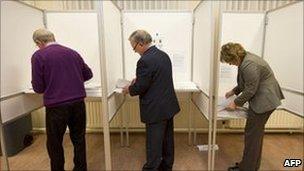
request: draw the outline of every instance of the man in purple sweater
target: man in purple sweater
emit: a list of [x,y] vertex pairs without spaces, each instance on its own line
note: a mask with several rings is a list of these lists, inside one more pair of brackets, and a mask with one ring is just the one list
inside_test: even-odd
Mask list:
[[43,94],[44,104],[46,108],[46,122],[47,144],[47,148],[50,159],[51,167],[52,171],[64,171],[64,151],[62,145],[64,133],[65,133],[67,126],[69,127],[71,140],[74,146],[74,170],[80,171],[87,170],[86,157],[86,143],[85,139],[86,123],[86,113],[84,99],[86,95],[84,86],[84,82],[92,78],[93,75],[91,70],[77,52],[71,49],[58,44],[55,41],[54,34],[45,29],[37,29],[33,35],[33,40],[39,48],[33,55],[31,60],[32,64],[32,85],[35,92]]

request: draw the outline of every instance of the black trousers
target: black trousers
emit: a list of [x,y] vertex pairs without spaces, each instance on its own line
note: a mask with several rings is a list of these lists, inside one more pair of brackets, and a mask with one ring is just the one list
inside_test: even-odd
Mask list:
[[265,125],[273,111],[275,110],[273,110],[260,114],[255,113],[253,110],[249,109],[248,113],[248,117],[246,122],[245,131],[245,144],[244,148],[242,161],[241,161],[239,166],[241,171],[256,171],[259,169],[261,160],[262,150]]
[[143,167],[143,171],[157,170],[168,171],[172,170],[172,168],[174,161],[174,125],[173,118],[171,118],[171,119],[156,123],[146,124],[146,160],[147,160]]
[[86,143],[85,139],[86,123],[86,114],[85,105],[84,101],[80,101],[53,107],[46,107],[46,122],[47,144],[47,148],[50,159],[51,167],[51,171],[64,171],[64,165],[65,161],[64,156],[64,150],[62,145],[63,141],[63,137],[65,132],[68,125],[70,132],[70,138],[73,144],[74,148],[74,169],[72,170],[79,171],[83,171],[87,170],[86,157]]

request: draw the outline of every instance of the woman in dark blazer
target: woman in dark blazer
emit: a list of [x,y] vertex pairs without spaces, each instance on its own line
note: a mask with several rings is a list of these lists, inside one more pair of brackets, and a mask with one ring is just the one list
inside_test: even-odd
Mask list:
[[235,166],[227,168],[229,171],[246,170],[255,171],[259,169],[261,157],[265,124],[271,114],[281,103],[281,101],[284,97],[280,87],[276,79],[272,70],[266,61],[254,54],[246,51],[239,43],[227,43],[221,47],[221,54],[220,58],[221,62],[227,63],[238,67],[237,86],[225,94],[226,99],[234,94],[238,96],[234,101],[230,103],[227,109],[231,110],[235,110],[237,106],[243,106],[245,102],[249,102],[248,118],[247,119],[245,129],[245,144],[242,161]]

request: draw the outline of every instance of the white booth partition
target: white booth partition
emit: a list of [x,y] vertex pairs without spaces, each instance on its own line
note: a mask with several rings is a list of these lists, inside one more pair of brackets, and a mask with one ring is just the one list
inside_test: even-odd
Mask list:
[[212,62],[213,54],[212,47],[213,38],[212,34],[214,29],[212,23],[212,11],[211,2],[204,1],[195,9],[194,13],[193,46],[193,82],[196,83],[200,90],[207,96],[209,96],[210,86],[210,74],[212,71]]
[[[100,1],[97,8],[99,13],[102,17],[102,21],[99,21],[99,27],[102,28],[99,33],[102,35],[102,39],[100,43],[103,44],[102,64],[101,68],[103,72],[102,76],[107,78],[102,80],[105,94],[107,94],[107,103],[103,102],[102,109],[103,107],[103,118],[109,118],[108,121],[103,120],[104,147],[105,151],[105,170],[112,170],[111,152],[109,124],[114,117],[116,113],[120,110],[125,101],[125,97],[121,94],[116,92],[116,84],[119,79],[123,79],[124,77],[123,65],[124,57],[122,42],[122,34],[121,15],[121,11],[113,2],[109,1]],[[123,122],[122,120],[124,116],[120,115],[121,119],[120,133],[121,137],[121,147],[122,145],[123,136],[122,127]]]
[[1,71],[1,98],[3,98],[11,95],[15,95],[23,92],[31,86],[31,57],[34,50],[35,52],[36,47],[32,39],[32,34],[35,29],[44,27],[43,20],[43,11],[26,5],[24,4],[12,1],[2,1],[1,4]]
[[5,170],[9,170],[9,165],[5,141],[5,137],[10,136],[5,134],[4,130],[4,126],[18,119],[27,115],[34,110],[41,107],[43,105],[41,96],[37,95],[28,95],[24,93],[27,89],[31,87],[31,57],[36,48],[34,42],[33,44],[32,35],[33,31],[38,28],[44,27],[43,20],[43,11],[15,1],[1,1],[1,109],[0,122],[2,158],[4,162],[2,166]]
[[303,108],[304,104],[303,75],[303,2],[299,2],[274,10],[267,12],[267,21],[265,37],[265,48],[263,56],[264,58],[269,64],[273,70],[277,79],[282,87],[285,98],[283,101],[282,109],[283,108],[302,117],[304,116],[304,112]]
[[109,120],[112,120],[117,111],[119,110],[124,101],[124,97],[120,94],[116,93],[116,85],[118,80],[124,78],[123,65],[124,58],[123,53],[122,39],[121,10],[116,7],[111,1],[103,1],[103,9],[104,39],[105,43],[104,44],[104,49],[106,62],[107,82],[107,86],[109,105],[108,103],[109,109]]
[[[212,82],[211,78],[213,73],[213,62],[214,54],[213,56],[214,29],[213,10],[212,6],[213,2],[209,1],[203,1],[198,5],[194,11],[194,17],[193,40],[193,82],[196,83],[201,93],[195,93],[192,98],[193,104],[197,107],[204,117],[204,118],[208,120],[208,145],[199,145],[200,150],[208,150],[208,170],[210,170],[211,164],[211,152],[212,130],[212,109],[211,105],[213,100],[212,99]],[[194,142],[196,142],[196,134],[197,136],[196,129],[194,131]],[[194,125],[196,125],[197,121],[194,121]]]

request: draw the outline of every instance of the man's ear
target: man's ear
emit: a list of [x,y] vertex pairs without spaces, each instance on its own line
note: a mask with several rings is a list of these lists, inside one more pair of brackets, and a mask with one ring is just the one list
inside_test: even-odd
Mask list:
[[42,45],[42,42],[38,40],[35,41],[35,42],[37,46],[40,45]]

